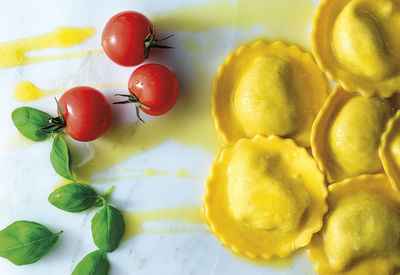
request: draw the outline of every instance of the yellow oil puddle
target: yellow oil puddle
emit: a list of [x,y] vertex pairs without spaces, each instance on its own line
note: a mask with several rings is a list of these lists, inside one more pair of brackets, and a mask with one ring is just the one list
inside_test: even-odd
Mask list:
[[[173,140],[185,146],[196,146],[202,148],[211,154],[215,154],[220,146],[219,140],[216,134],[213,121],[211,115],[211,108],[209,100],[211,89],[211,84],[205,89],[204,82],[210,82],[212,78],[207,70],[205,70],[200,66],[195,66],[192,73],[196,75],[196,79],[189,85],[185,91],[181,91],[180,96],[176,105],[170,112],[160,117],[155,118],[145,123],[119,123],[114,121],[107,132],[102,137],[90,143],[94,151],[94,158],[83,167],[73,170],[81,181],[89,182],[93,174],[106,170],[125,161],[130,157],[136,154],[142,153],[159,145],[168,140]],[[136,115],[132,105],[132,116]]]
[[[313,0],[265,0],[261,1],[257,0],[221,0],[211,2],[192,5],[185,5],[165,13],[150,15],[149,16],[157,28],[162,31],[179,31],[195,33],[204,32],[221,28],[231,28],[243,30],[248,30],[254,27],[261,27],[261,34],[267,38],[281,38],[290,42],[298,43],[302,46],[310,48],[309,28],[312,22],[317,6]],[[207,18],[203,17],[206,13]]]
[[50,48],[68,48],[80,44],[85,40],[95,35],[96,31],[93,27],[82,28],[76,27],[60,27],[53,31],[45,34],[2,43],[0,45],[0,68],[6,68],[30,64],[46,62],[71,58],[75,58],[95,54],[102,54],[103,50],[96,50],[71,53],[59,55],[33,57],[25,55],[32,51]]
[[[202,210],[200,206],[184,206],[182,207],[167,208],[145,211],[124,213],[124,219],[126,224],[126,228],[124,236],[124,240],[127,240],[137,235],[144,234],[166,234],[189,233],[206,231],[206,229],[202,227],[196,227],[194,226],[204,224],[202,216]],[[270,259],[272,260],[256,259],[251,259],[233,254],[239,258],[245,260],[257,265],[270,267],[276,269],[281,269],[281,270],[289,268],[293,263],[293,257]],[[144,228],[143,225],[148,222],[175,222],[184,223],[189,225],[192,227],[148,228]]]
[[198,228],[194,227],[192,228],[170,228],[150,229],[143,229],[138,233],[136,234],[177,234],[186,233],[201,232],[205,232],[208,230],[204,228]]
[[[181,93],[176,106],[166,115],[144,123],[113,124],[112,128],[102,137],[91,144],[95,150],[95,158],[84,167],[75,172],[85,180],[89,180],[93,174],[110,168],[126,160],[131,156],[146,151],[159,145],[167,140],[171,139],[188,146],[198,146],[214,154],[221,145],[215,131],[211,113],[210,95],[212,90],[211,84],[217,68],[212,69],[205,67],[202,54],[193,54],[191,64],[191,75],[195,76],[185,87]],[[183,6],[165,13],[150,16],[159,29],[164,30],[195,32],[202,32],[217,28],[231,27],[245,29],[257,26],[263,27],[264,33],[276,32],[286,40],[295,41],[307,46],[310,39],[308,33],[316,7],[312,0],[289,0],[275,1],[271,0],[261,1],[252,0],[242,1],[238,0],[235,5],[230,1],[221,1],[191,6]],[[218,47],[218,41],[214,41],[214,47]],[[204,48],[199,51],[205,53],[208,48]],[[207,14],[207,20],[204,20],[204,14]],[[192,41],[192,47],[197,44]],[[181,75],[177,75],[179,81]]]
[[185,206],[181,207],[167,208],[145,211],[124,213],[124,217],[126,225],[126,228],[124,236],[125,240],[139,234],[154,233],[152,234],[173,233],[181,233],[203,231],[205,230],[201,228],[192,227],[182,228],[175,228],[147,229],[143,228],[143,224],[147,222],[160,222],[164,221],[185,223],[193,226],[203,224],[202,214],[200,206]]
[[90,183],[91,184],[108,183],[124,181],[128,180],[132,180],[136,177],[132,176],[122,176],[118,177],[102,178],[96,178],[91,180]]
[[184,168],[182,168],[180,169],[174,173],[175,176],[181,178],[187,178],[191,177]]
[[46,96],[54,95],[63,91],[63,89],[48,90],[48,91],[43,90],[35,86],[32,82],[28,81],[21,81],[16,84],[16,85],[13,90],[13,96],[15,100],[22,102],[28,102],[36,100]]
[[146,177],[158,175],[168,175],[169,173],[168,171],[164,170],[147,169],[145,171],[145,175]]
[[[46,90],[39,88],[30,81],[23,80],[23,81],[18,82],[15,86],[13,90],[13,96],[15,100],[22,102],[28,102],[40,99],[41,98],[57,94],[65,91],[69,88],[60,88],[52,90]],[[99,88],[122,87],[127,87],[127,82],[118,82],[116,83],[111,83],[89,84],[79,84],[82,86],[89,86],[95,88]]]
[[[263,1],[255,0],[239,0],[235,1],[221,0],[222,1],[190,5],[185,5],[167,12],[149,15],[155,25],[162,31],[180,31],[196,33],[209,31],[219,28],[232,28],[246,30],[256,27],[262,27],[261,33],[268,38],[280,38],[294,42],[306,47],[310,47],[309,30],[317,5],[311,0],[267,0]],[[67,48],[81,43],[95,34],[95,29],[91,27],[84,28],[74,27],[60,27],[52,32],[41,35],[0,43],[0,68],[6,68],[24,65],[85,56],[103,54],[102,49],[57,55],[34,57],[25,55],[32,51],[49,48]],[[207,20],[204,20],[204,14],[207,14]]]
[[181,168],[173,172],[165,170],[160,170],[152,168],[144,169],[130,168],[124,167],[117,170],[117,169],[113,172],[119,173],[117,172],[130,173],[133,175],[126,177],[128,178],[132,177],[133,178],[145,177],[160,176],[168,176],[172,175],[178,178],[188,178],[199,179],[203,179],[203,177],[198,176],[189,174],[185,168]]
[[[189,146],[199,146],[213,154],[217,151],[218,145],[217,138],[212,123],[198,123],[197,128],[193,134],[194,128],[192,128],[190,122],[185,121],[186,119],[180,117],[175,119],[177,120],[165,118],[156,119],[139,126],[135,123],[113,124],[108,132],[99,139],[90,144],[94,150],[94,158],[83,167],[74,169],[74,173],[77,175],[78,179],[84,182],[90,182],[93,174],[106,170],[125,161],[130,157],[136,154],[142,153],[164,142],[169,139],[173,139],[182,144]],[[148,171],[147,176],[154,175],[154,172]]]
[[61,178],[59,182],[53,186],[53,188],[54,190],[64,185],[72,183],[73,182],[64,178]]
[[[262,33],[268,37],[272,35],[298,43],[309,48],[309,27],[316,9],[316,4],[311,0],[267,0],[263,1],[255,0],[239,0],[235,1],[221,0],[222,1],[190,5],[185,5],[167,12],[149,15],[155,25],[161,30],[190,32],[195,33],[204,32],[220,28],[232,28],[246,30],[255,27],[262,27]],[[67,48],[81,43],[95,34],[95,29],[91,27],[84,28],[74,27],[60,27],[52,32],[41,35],[11,41],[0,44],[0,68],[6,68],[36,63],[46,62],[63,59],[74,58],[90,55],[104,54],[102,49],[57,55],[36,57],[27,56],[26,53],[37,50],[49,48]],[[207,14],[207,20],[204,20],[204,14]]]
[[[115,121],[105,135],[90,144],[94,150],[94,156],[85,166],[74,168],[74,172],[80,182],[90,182],[93,174],[104,171],[124,162],[133,155],[144,152],[161,144],[170,139],[188,146],[198,146],[214,154],[221,145],[216,135],[212,118],[210,102],[211,84],[218,68],[205,68],[204,56],[223,43],[224,36],[212,33],[204,44],[190,34],[203,33],[213,30],[227,28],[238,29],[246,32],[253,31],[268,40],[279,39],[305,47],[310,48],[310,28],[317,5],[311,0],[235,0],[222,0],[214,2],[182,6],[164,13],[148,14],[159,31],[177,32],[181,31],[191,33],[182,40],[184,47],[193,55],[189,74],[195,76],[185,84],[175,107],[167,114],[144,123],[119,123]],[[199,231],[195,226],[203,223],[199,205],[128,213],[124,213],[127,227],[124,239],[128,239],[138,234],[151,233],[175,233]],[[17,40],[0,44],[0,69],[16,66],[95,54],[102,54],[100,50],[41,57],[30,57],[25,54],[31,51],[53,47],[63,48],[75,45],[94,35],[94,30],[86,27],[86,35],[77,35],[75,39],[63,41],[63,31],[68,32],[68,28],[60,28],[54,32],[41,36]],[[60,90],[44,91],[27,83],[22,83],[19,90],[33,90],[29,92],[14,91],[14,96],[17,100],[26,102],[59,92]],[[151,229],[143,228],[143,224],[153,221],[168,221],[186,223],[194,228],[182,228]],[[260,260],[249,260],[256,264],[279,268],[288,268],[292,263],[292,258],[268,261]],[[175,176],[184,178],[188,176],[186,171],[175,171]],[[122,178],[118,177],[110,180],[118,181]],[[95,87],[112,84],[99,84],[99,86],[89,85]],[[132,116],[136,115],[132,105]],[[147,176],[160,174],[152,172]],[[184,77],[177,74],[178,80]],[[57,32],[60,37],[53,34]]]
[[[95,157],[83,167],[76,168],[75,172],[82,181],[89,182],[94,173],[103,171],[123,162],[133,155],[146,151],[159,145],[167,140],[171,139],[188,146],[199,146],[214,154],[220,145],[214,129],[214,125],[210,113],[211,106],[209,100],[211,89],[211,85],[216,69],[205,68],[201,55],[194,54],[191,64],[191,75],[195,76],[181,93],[177,104],[172,111],[165,115],[142,124],[132,123],[118,123],[114,121],[109,131],[101,138],[91,143],[95,152]],[[199,33],[219,28],[235,28],[247,30],[253,27],[262,27],[262,32],[268,38],[267,34],[276,33],[286,40],[298,42],[304,45],[308,45],[309,38],[308,33],[316,6],[312,0],[284,0],[280,1],[270,0],[263,1],[251,0],[243,0],[231,1],[221,0],[221,1],[203,4],[182,6],[164,13],[149,16],[160,30],[182,31],[195,33]],[[69,46],[82,41],[93,34],[94,30],[90,28],[83,29],[75,28],[61,28],[56,31],[58,37],[69,36],[68,31],[86,32],[74,39],[67,39],[62,43],[48,43],[56,36],[52,33],[40,38],[28,38],[2,44],[3,53],[6,49],[16,49],[18,45],[33,41],[30,45],[22,48],[16,56],[23,56],[22,61],[10,61],[2,54],[3,58],[0,63],[2,67],[20,64],[27,64],[33,60],[24,56],[27,51],[46,47]],[[17,99],[27,101],[47,94],[31,85],[24,83],[19,86],[27,88],[33,92],[15,92]],[[185,45],[200,53],[206,52],[208,48],[196,47],[196,41],[185,41]],[[218,46],[218,41],[210,41],[210,45]],[[98,84],[99,87],[111,84]],[[204,20],[204,14],[207,14],[207,20]],[[54,90],[49,93],[58,91]]]
[[[181,92],[180,96],[176,105],[169,113],[144,123],[119,123],[114,121],[108,131],[99,139],[91,143],[91,146],[94,150],[94,157],[83,167],[73,168],[79,180],[83,182],[90,182],[91,177],[94,173],[103,171],[123,162],[133,155],[144,152],[161,144],[167,140],[171,139],[188,146],[197,146],[202,148],[213,154],[215,153],[220,145],[214,129],[214,125],[211,115],[211,107],[208,99],[211,91],[211,85],[206,89],[203,88],[205,82],[210,82],[212,78],[207,70],[200,66],[195,66],[192,72],[196,74],[196,78],[187,88],[187,90]],[[127,83],[115,83],[111,84],[106,84],[90,85],[94,87],[106,87],[121,86],[125,87]],[[135,115],[133,105],[132,107],[132,116]]]
[[118,170],[125,173],[129,172],[133,172],[133,174],[124,176],[114,177],[100,177],[102,178],[96,177],[91,179],[90,182],[91,184],[110,183],[117,183],[117,182],[133,180],[138,178],[158,176],[167,176],[172,175],[178,178],[187,178],[204,180],[205,177],[191,175],[187,173],[186,169],[182,168],[172,173],[166,170],[159,170],[151,168],[147,169],[137,169],[123,168]]

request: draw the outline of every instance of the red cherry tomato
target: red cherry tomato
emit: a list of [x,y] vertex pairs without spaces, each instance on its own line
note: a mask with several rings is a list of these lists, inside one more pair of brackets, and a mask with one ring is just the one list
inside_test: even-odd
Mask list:
[[107,56],[116,63],[123,66],[134,66],[140,64],[147,58],[148,52],[151,47],[167,47],[155,44],[160,40],[156,40],[153,25],[149,19],[141,13],[133,11],[126,11],[114,15],[107,23],[103,31],[101,44]]
[[167,68],[158,64],[145,64],[136,69],[131,75],[128,83],[128,87],[140,103],[139,105],[142,111],[150,115],[154,115],[155,116],[164,114],[173,107],[177,100],[179,92],[179,84],[173,73]]
[[[61,108],[66,125],[64,129],[73,139],[80,141],[91,141],[102,135],[108,128],[111,122],[112,116],[111,107],[103,94],[97,90],[90,87],[80,86],[68,90],[63,94],[59,100],[59,104]],[[60,115],[59,109],[58,114]]]

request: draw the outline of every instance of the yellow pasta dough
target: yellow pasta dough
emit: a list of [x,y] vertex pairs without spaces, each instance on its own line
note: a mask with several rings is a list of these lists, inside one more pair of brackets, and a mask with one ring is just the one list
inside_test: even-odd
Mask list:
[[400,83],[400,40],[398,34],[400,26],[400,3],[395,0],[324,0],[320,6],[315,17],[312,38],[313,52],[321,68],[332,80],[340,83],[346,90],[359,92],[365,96],[379,95],[386,98],[399,91]]
[[354,92],[352,93],[344,91],[339,85],[331,94],[318,115],[313,125],[311,139],[313,155],[321,168],[326,174],[329,182],[334,182],[342,180],[346,178],[367,173],[377,173],[382,171],[382,165],[378,153],[381,137],[387,122],[394,114],[397,108],[396,104],[393,100],[378,98],[366,98]]
[[314,161],[304,148],[299,147],[291,140],[272,136],[266,137],[257,135],[251,139],[242,138],[232,147],[223,148],[211,169],[211,175],[207,181],[204,199],[204,215],[211,231],[218,237],[220,241],[235,252],[252,257],[270,258],[274,256],[287,256],[296,249],[308,244],[313,233],[317,232],[322,227],[322,218],[327,209],[325,201],[327,193],[324,178]]
[[400,193],[394,191],[387,177],[381,173],[377,175],[365,175],[348,179],[329,186],[328,206],[329,210],[325,219],[324,226],[321,232],[315,235],[308,250],[308,255],[314,261],[318,274],[346,274],[350,275],[367,274],[396,274],[400,269]]
[[214,88],[212,96],[212,112],[218,132],[225,144],[232,145],[239,139],[243,137],[251,138],[257,134],[268,135],[275,135],[294,138],[299,145],[309,146],[310,131],[312,123],[327,96],[328,84],[322,73],[309,54],[302,52],[295,46],[287,46],[280,42],[268,43],[258,40],[240,47],[227,58],[220,68],[214,82]]

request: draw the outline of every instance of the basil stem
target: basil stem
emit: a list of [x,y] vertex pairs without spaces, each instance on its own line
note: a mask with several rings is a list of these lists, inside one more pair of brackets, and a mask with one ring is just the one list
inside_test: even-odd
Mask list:
[[35,222],[27,221],[18,221],[13,223],[1,231],[0,232],[0,256],[6,258],[16,265],[24,265],[34,263],[41,259],[44,255],[48,253],[57,241],[62,231],[54,233],[44,226]]
[[53,167],[56,172],[61,176],[69,180],[74,181],[75,181],[70,169],[70,156],[68,148],[63,138],[59,135],[57,135],[54,139],[52,146],[52,149],[50,155],[50,160]]
[[98,248],[106,252],[111,252],[115,250],[118,246],[123,235],[125,230],[125,224],[123,216],[119,210],[107,204],[105,204],[103,208],[98,211],[95,215],[92,220],[91,225],[92,234],[94,242]]
[[97,250],[85,256],[78,264],[73,271],[71,275],[107,275],[109,272],[109,264],[106,253],[102,252],[104,251]]
[[76,213],[81,212],[93,206],[101,206],[103,202],[102,201],[99,196],[96,192],[90,185],[77,183],[71,183],[62,186],[53,191],[50,195],[48,199],[51,204],[60,209],[69,212]]
[[34,141],[42,141],[47,139],[51,136],[51,132],[45,131],[41,129],[50,125],[50,120],[52,117],[48,114],[39,110],[29,107],[21,107],[16,109],[12,113],[12,120],[14,124],[20,133],[27,138]]

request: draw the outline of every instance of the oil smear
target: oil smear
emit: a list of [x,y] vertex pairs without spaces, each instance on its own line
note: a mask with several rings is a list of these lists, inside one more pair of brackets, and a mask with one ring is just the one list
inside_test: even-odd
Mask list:
[[[239,0],[235,1],[221,0],[222,1],[181,6],[164,13],[149,15],[155,25],[159,27],[161,31],[176,31],[195,33],[205,32],[221,28],[228,28],[244,30],[248,30],[254,27],[261,27],[261,34],[267,37],[288,40],[310,48],[310,42],[309,35],[313,16],[318,5],[312,0],[267,0],[263,1],[255,0]],[[36,57],[27,56],[27,52],[49,48],[66,48],[77,45],[94,35],[96,31],[93,27],[82,28],[76,27],[60,27],[53,31],[45,34],[6,42],[0,44],[0,68],[7,68],[24,65],[85,56],[104,54],[101,49],[57,55]],[[204,14],[207,14],[207,20],[204,20]]]
[[178,170],[173,174],[177,177],[182,178],[187,178],[191,177],[184,168],[182,168]]
[[163,175],[164,176],[169,174],[169,172],[165,170],[148,169],[146,169],[145,172],[145,176],[148,177],[159,175]]
[[[41,98],[53,95],[58,94],[67,90],[69,88],[59,88],[51,90],[45,90],[38,87],[29,81],[24,80],[17,83],[14,87],[13,92],[13,96],[15,100],[22,102],[28,102],[37,100]],[[127,86],[127,82],[118,82],[116,83],[110,83],[88,84],[83,84],[81,85],[97,88],[123,87]]]
[[[109,130],[102,136],[98,139],[90,143],[95,152],[92,160],[83,167],[75,169],[75,173],[81,181],[89,182],[94,174],[104,171],[124,162],[132,156],[138,154],[145,152],[163,143],[168,140],[173,140],[184,146],[195,147],[200,147],[210,154],[215,155],[221,144],[215,130],[213,120],[211,116],[211,105],[208,100],[212,89],[212,85],[210,72],[199,65],[192,68],[192,72],[197,78],[186,84],[186,89],[182,91],[177,103],[171,111],[162,116],[155,118],[144,123],[138,122],[112,123]],[[132,107],[132,115],[134,116],[134,110]]]
[[60,27],[53,31],[42,35],[25,38],[12,41],[6,42],[0,44],[0,69],[1,69],[30,64],[46,62],[57,60],[80,57],[89,55],[102,54],[103,50],[95,50],[71,53],[59,55],[32,57],[25,55],[29,52],[42,49],[53,48],[68,48],[80,44],[85,40],[95,35],[96,31],[93,27],[82,28],[76,27]]
[[[142,124],[136,122],[124,123],[114,123],[104,136],[90,144],[95,156],[84,165],[72,168],[80,182],[90,182],[93,175],[122,163],[132,156],[149,150],[171,139],[188,146],[200,146],[214,155],[220,146],[211,116],[210,95],[212,88],[212,81],[218,68],[206,68],[204,56],[208,56],[211,60],[217,58],[213,53],[213,49],[223,46],[224,37],[212,31],[219,29],[238,29],[246,32],[256,28],[259,35],[267,39],[281,39],[310,49],[310,33],[313,17],[317,6],[313,0],[239,0],[233,1],[222,0],[213,2],[181,6],[164,13],[149,15],[159,31],[186,32],[188,37],[183,38],[184,47],[193,55],[189,73],[196,76],[181,86],[186,88],[181,94],[177,104],[171,111],[165,115]],[[124,214],[127,226],[125,237],[127,239],[138,234],[151,233],[170,233],[191,232],[191,230],[201,230],[195,226],[202,223],[200,206],[189,206],[128,213]],[[55,39],[48,34],[43,37],[33,37],[0,44],[0,68],[5,68],[29,64],[102,53],[100,50],[45,57],[29,57],[24,54],[30,51],[53,47],[64,47],[50,41]],[[46,96],[60,90],[44,91],[25,84],[20,85],[31,90],[24,96],[24,92],[14,93],[21,96],[14,96],[17,100],[26,102]],[[142,225],[153,221],[179,222],[191,225],[186,228],[148,228]],[[292,262],[290,258],[276,261],[251,261],[262,265],[287,267]],[[209,47],[203,47],[193,34],[203,34],[207,32]],[[94,34],[81,36],[80,42],[75,39],[75,46]],[[175,175],[183,178],[187,176],[186,171],[177,171]],[[110,180],[120,181],[121,177]],[[204,14],[208,14],[205,21]],[[153,170],[147,174],[154,174]]]
[[[100,177],[96,176],[92,177],[90,183],[96,184],[101,183],[113,183],[125,181],[129,181],[134,180],[139,178],[159,176],[173,176],[177,178],[193,179],[204,180],[205,177],[198,176],[189,174],[185,168],[181,168],[173,172],[165,170],[161,170],[150,168],[146,169],[124,168],[119,169],[115,169],[114,173],[122,172],[128,175],[123,175],[116,177]],[[70,152],[74,152],[71,149]],[[71,157],[71,158],[73,162],[73,157]]]
[[[106,170],[125,161],[133,155],[144,152],[161,144],[167,140],[171,139],[188,146],[198,146],[215,155],[220,143],[214,129],[209,100],[212,88],[212,80],[216,72],[216,68],[212,69],[205,65],[204,54],[213,52],[200,47],[196,49],[197,53],[190,62],[190,75],[196,75],[181,86],[186,88],[181,94],[175,107],[167,114],[142,124],[136,122],[124,123],[114,123],[104,136],[91,143],[95,155],[84,167],[75,167],[75,172],[81,180],[89,182],[93,174]],[[278,1],[268,0],[264,1],[248,0],[228,1],[223,0],[216,2],[182,6],[164,13],[151,16],[152,20],[163,30],[182,31],[194,33],[206,32],[218,28],[232,28],[247,29],[259,26],[263,28],[264,33],[276,33],[286,40],[299,41],[310,40],[307,34],[316,6],[312,0],[286,0]],[[28,101],[47,94],[38,88],[23,82],[17,91],[27,88],[28,92],[16,92],[18,99]],[[15,49],[17,44],[31,40],[36,43],[35,49],[52,46],[51,43],[35,42],[36,38],[29,38],[3,44],[3,48]],[[93,34],[94,30],[90,28],[82,29],[76,28],[74,30],[84,30],[86,35],[77,36],[81,39],[61,39],[63,46],[81,42],[85,38]],[[5,62],[3,58],[0,66],[30,62],[28,58],[20,62]],[[62,37],[67,32],[68,28],[60,28],[57,35]],[[39,40],[53,40],[55,35],[53,34]],[[194,49],[198,43],[185,43]],[[208,14],[210,19],[204,20],[204,14]],[[219,47],[217,40],[211,47]],[[180,76],[178,71],[177,79],[188,78]],[[34,49],[26,47],[22,52]],[[96,87],[101,87],[109,84],[100,84]],[[56,89],[47,93],[57,92]]]
[[[207,3],[184,5],[178,8],[165,13],[149,15],[153,22],[162,31],[178,31],[194,33],[213,31],[218,28],[227,28],[247,31],[255,27],[260,27],[260,35],[270,38],[287,40],[301,45],[310,49],[311,45],[310,38],[311,27],[314,15],[318,5],[312,0],[265,0],[261,1],[257,0],[221,0]],[[203,17],[207,13],[207,20]]]
[[[204,226],[200,227],[198,226],[204,224],[202,217],[200,206],[181,206],[183,207],[166,208],[144,211],[124,213],[124,217],[126,225],[124,237],[125,241],[136,235],[143,234],[153,234],[176,233],[201,232],[206,230]],[[150,222],[177,222],[186,224],[186,227],[149,228],[145,228],[144,224]]]
[[[187,146],[198,146],[215,155],[221,144],[215,130],[213,120],[211,116],[211,105],[209,100],[212,89],[212,81],[218,69],[210,65],[216,57],[212,49],[220,47],[220,41],[213,41],[214,32],[209,32],[210,42],[210,48],[196,48],[189,61],[190,74],[196,77],[188,77],[186,68],[176,71],[177,78],[186,80],[180,87],[186,87],[182,90],[176,106],[168,113],[143,124],[132,123],[118,124],[114,123],[111,129],[102,137],[92,143],[96,156],[84,167],[76,172],[83,178],[87,180],[95,173],[106,170],[125,161],[133,155],[144,152],[157,146],[170,139]],[[284,0],[280,1],[270,0],[261,1],[253,0],[239,0],[234,2],[225,0],[214,2],[182,6],[164,13],[150,16],[155,25],[159,26],[161,31],[178,31],[189,32],[188,39],[196,36],[190,33],[201,33],[221,28],[236,28],[248,30],[253,27],[261,26],[264,35],[268,38],[274,33],[285,40],[306,46],[310,44],[309,32],[317,5],[311,0]],[[198,40],[193,39],[190,45],[194,48],[198,45]],[[204,21],[204,14],[208,15]],[[210,56],[206,60],[205,56]]]
[[13,90],[13,96],[15,100],[22,102],[28,102],[32,101],[37,100],[43,97],[53,95],[61,92],[64,89],[60,89],[50,90],[46,91],[39,88],[29,81],[21,81],[16,84],[16,85]]

